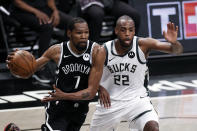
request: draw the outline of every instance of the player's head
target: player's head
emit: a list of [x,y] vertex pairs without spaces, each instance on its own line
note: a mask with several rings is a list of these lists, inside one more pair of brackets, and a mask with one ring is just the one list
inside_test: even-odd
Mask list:
[[133,38],[135,34],[135,25],[134,20],[130,17],[126,15],[122,15],[124,16],[119,17],[116,23],[115,31],[115,35],[116,34],[118,39],[120,42],[121,46],[126,47],[130,47],[132,43]]
[[73,18],[73,20],[69,23],[68,28],[67,34],[70,39],[70,43],[79,51],[82,51],[86,49],[87,45],[87,43],[89,35],[89,30],[87,22],[83,19],[79,17],[75,18]]

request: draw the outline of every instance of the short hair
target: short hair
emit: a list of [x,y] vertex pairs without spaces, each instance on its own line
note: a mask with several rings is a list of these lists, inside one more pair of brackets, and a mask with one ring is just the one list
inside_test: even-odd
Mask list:
[[124,16],[120,16],[116,22],[116,26],[118,26],[119,25],[121,20],[129,20],[133,21],[133,22],[135,26],[135,23],[133,19],[129,16],[127,15],[122,15]]
[[87,23],[86,20],[82,19],[84,18],[78,17],[76,17],[72,19],[68,25],[68,30],[72,31],[75,27],[74,25],[77,23]]

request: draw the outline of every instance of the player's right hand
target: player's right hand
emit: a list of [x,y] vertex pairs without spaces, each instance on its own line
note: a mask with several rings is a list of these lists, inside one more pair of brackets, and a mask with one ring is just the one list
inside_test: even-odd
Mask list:
[[99,94],[100,104],[104,106],[104,108],[110,108],[111,106],[110,96],[106,89],[104,87],[100,86],[99,87],[99,93],[98,91]]
[[64,96],[66,93],[62,91],[58,88],[57,89],[55,85],[53,85],[54,92],[51,92],[47,93],[51,95],[46,97],[45,97],[40,101],[44,102],[55,101],[59,100],[63,100],[64,98]]

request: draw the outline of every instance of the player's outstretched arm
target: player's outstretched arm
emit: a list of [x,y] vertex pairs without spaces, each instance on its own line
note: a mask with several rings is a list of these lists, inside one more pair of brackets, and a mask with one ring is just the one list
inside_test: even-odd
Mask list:
[[151,51],[149,50],[155,50],[167,53],[175,54],[177,55],[182,53],[183,52],[183,48],[180,42],[178,41],[177,40],[178,30],[178,26],[176,26],[175,28],[174,23],[169,22],[167,25],[167,32],[165,31],[163,31],[164,38],[168,41],[166,42],[162,42],[153,38],[140,38],[139,40],[139,44],[144,53],[145,53],[146,57],[147,57],[149,52]]
[[88,88],[77,92],[71,93],[66,93],[61,91],[60,89],[55,88],[54,87],[55,91],[54,93],[50,93],[51,97],[46,97],[41,101],[46,102],[56,100],[89,100],[94,98],[99,88],[99,85],[103,70],[104,63],[105,59],[105,55],[106,53],[104,47],[102,47],[98,45],[97,44],[94,48],[92,56],[92,65],[89,77],[88,84]]

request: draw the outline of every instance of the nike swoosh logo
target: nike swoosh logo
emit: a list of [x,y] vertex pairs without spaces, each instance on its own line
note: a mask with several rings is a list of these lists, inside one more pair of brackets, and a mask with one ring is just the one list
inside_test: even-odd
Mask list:
[[140,96],[141,99],[146,97],[148,96]]
[[66,58],[72,56],[70,55],[65,56],[67,55],[65,55],[62,57]]
[[110,59],[109,58],[109,62],[113,60],[115,57],[114,57]]

